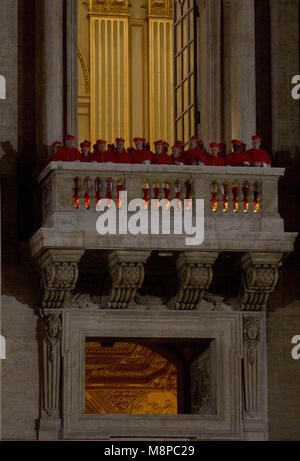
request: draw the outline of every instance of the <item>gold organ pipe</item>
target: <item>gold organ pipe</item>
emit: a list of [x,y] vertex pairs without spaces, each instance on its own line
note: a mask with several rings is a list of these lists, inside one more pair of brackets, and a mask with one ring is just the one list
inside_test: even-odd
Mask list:
[[168,109],[167,84],[167,23],[165,22],[163,23],[164,37],[164,70],[163,74],[164,88],[164,139],[169,139],[168,134],[169,136],[168,127]]
[[91,19],[91,24],[90,43],[90,47],[92,58],[92,66],[91,79],[92,77],[91,86],[91,125],[90,123],[91,130],[91,139],[94,140],[95,138],[95,120],[94,116],[95,108],[95,79],[93,66],[96,61],[95,60],[95,49],[94,45],[95,41],[95,32],[94,34],[95,23],[94,19]]
[[121,136],[121,101],[120,103],[121,98],[121,94],[120,67],[120,22],[118,19],[117,24],[117,86],[118,102],[117,106],[118,116],[118,126],[117,137]]
[[114,64],[114,39],[115,37],[114,32],[115,24],[115,20],[112,20],[111,23],[111,91],[112,95],[111,108],[111,142],[113,142],[113,135],[115,131],[114,121],[115,101],[115,85]]
[[105,109],[104,114],[106,114],[105,117],[105,123],[106,121],[105,128],[105,139],[107,139],[108,131],[109,127],[108,114],[108,74],[107,76],[108,65],[108,20],[105,20],[105,30],[104,35],[105,35],[104,39],[105,49],[105,69],[104,73],[105,83]]
[[[102,83],[103,75],[102,68],[103,70],[102,61],[102,42],[101,38],[102,30],[102,21],[100,20],[101,21],[97,21],[98,25],[98,40],[97,47],[99,50],[99,56],[98,65],[99,73],[98,77],[99,79],[100,85],[98,85],[98,106],[99,110],[94,112],[94,118],[98,117],[98,132],[96,135],[97,137],[99,133],[100,138],[102,138],[102,119],[103,119],[101,114],[103,113],[102,92]],[[96,139],[94,139],[94,142],[96,142]]]
[[160,28],[161,24],[160,21],[157,21],[157,42],[158,52],[157,56],[158,64],[158,89],[157,87],[158,95],[158,138],[161,139],[162,137],[162,131],[161,126],[162,122],[161,109],[162,109],[161,104],[161,81],[162,77],[161,72],[161,39]]

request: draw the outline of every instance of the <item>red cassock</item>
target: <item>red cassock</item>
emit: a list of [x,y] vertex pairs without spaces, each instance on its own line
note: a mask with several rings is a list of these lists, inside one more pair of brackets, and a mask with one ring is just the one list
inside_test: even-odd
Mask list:
[[153,163],[159,165],[171,165],[173,164],[172,159],[172,157],[166,153],[162,153],[158,154],[154,154],[153,157]]
[[68,162],[81,161],[81,155],[78,149],[74,148],[66,147],[65,146],[58,149],[58,151],[52,156],[51,156],[47,163],[48,164],[53,161],[61,161]]
[[186,154],[183,154],[179,156],[180,157],[174,158],[172,155],[173,164],[177,164],[176,162],[180,163],[184,163],[182,164],[187,165],[187,161],[185,155]]
[[91,153],[91,161],[95,161],[99,163],[106,163],[111,162],[116,163],[116,158],[114,152],[110,151],[103,151],[105,152],[98,151],[94,151],[92,155]]
[[195,161],[196,163],[199,161],[203,163],[204,165],[206,162],[206,157],[205,153],[202,149],[198,148],[194,148],[196,149],[190,149],[186,152],[185,156],[186,155],[187,164],[192,166]]
[[252,166],[252,162],[250,157],[248,153],[246,152],[232,152],[232,153],[226,156],[226,164],[229,166],[240,166],[244,165],[242,164],[247,162],[250,165],[248,166]]
[[151,152],[145,149],[141,149],[143,150],[136,150],[132,151],[132,163],[135,164],[140,164],[148,160],[151,162],[152,162],[152,156]]
[[225,160],[222,158],[218,156],[214,156],[208,153],[206,153],[206,163],[204,163],[208,166],[225,166]]
[[86,157],[84,154],[82,154],[80,155],[81,159],[79,160],[82,162],[86,162],[84,163],[91,162],[92,160],[92,154],[90,151]]
[[254,165],[255,162],[264,163],[265,163],[271,166],[271,161],[269,155],[266,150],[260,149],[250,149],[247,153],[249,156],[253,165]]
[[130,164],[131,164],[131,153],[127,151],[123,150],[124,151],[117,151],[115,152],[117,163]]

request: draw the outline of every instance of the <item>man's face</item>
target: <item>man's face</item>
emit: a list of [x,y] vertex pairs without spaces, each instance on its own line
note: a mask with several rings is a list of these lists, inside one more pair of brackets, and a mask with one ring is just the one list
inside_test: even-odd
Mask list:
[[135,145],[136,143],[136,149],[138,150],[142,150],[143,148],[143,141],[136,141]]
[[73,143],[73,141],[71,140],[67,140],[66,142],[66,146],[70,148],[72,147]]
[[180,156],[181,152],[181,151],[180,149],[176,147],[177,148],[173,148],[173,154],[174,158],[178,158]]
[[214,156],[218,156],[219,150],[219,148],[218,147],[214,147],[213,149],[212,147],[212,155]]
[[105,152],[106,148],[106,145],[104,144],[100,144],[99,143],[98,148],[100,152]]
[[163,146],[161,145],[157,145],[159,146],[155,146],[155,152],[156,154],[160,154],[163,153]]
[[123,151],[124,149],[124,142],[118,142],[117,145],[117,150],[119,151]]
[[83,147],[82,149],[82,153],[86,156],[88,156],[89,152],[89,148],[87,147]]
[[259,149],[261,145],[261,141],[257,140],[253,140],[253,148],[257,150],[258,149]]
[[200,149],[203,149],[204,147],[203,142],[199,142],[198,145]]
[[190,144],[190,149],[196,149],[197,147],[197,141],[195,140],[190,140],[189,146]]

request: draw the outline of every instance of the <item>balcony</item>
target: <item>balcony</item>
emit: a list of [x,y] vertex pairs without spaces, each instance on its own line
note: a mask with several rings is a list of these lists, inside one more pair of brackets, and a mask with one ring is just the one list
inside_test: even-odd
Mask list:
[[[196,248],[199,251],[260,252],[292,252],[295,234],[284,233],[284,223],[278,212],[278,181],[284,174],[284,169],[278,168],[263,169],[259,168],[207,167],[143,165],[94,164],[53,162],[44,169],[38,178],[43,196],[43,224],[31,241],[33,257],[46,248],[95,249],[129,249],[184,251],[196,249],[186,246],[186,235],[150,235],[109,235],[101,236],[96,231],[96,223],[99,213],[96,208],[97,200],[106,198],[118,204],[118,193],[122,190],[127,192],[129,202],[133,199],[187,199],[195,203],[193,199],[204,199],[204,225],[205,235],[203,243]],[[173,213],[171,213],[171,230],[173,222]]]

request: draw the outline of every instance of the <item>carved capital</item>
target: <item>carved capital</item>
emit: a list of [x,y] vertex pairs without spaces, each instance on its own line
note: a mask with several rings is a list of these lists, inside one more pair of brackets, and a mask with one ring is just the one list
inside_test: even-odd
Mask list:
[[172,17],[173,9],[173,0],[149,0],[148,3],[148,8],[149,16],[162,17]]
[[[212,266],[217,257],[218,253],[195,252],[191,253],[181,253],[178,258],[177,263],[177,268],[179,280],[179,286],[175,301],[175,310],[194,310],[201,301],[205,292],[211,284],[213,275]],[[174,303],[172,299],[170,306],[174,308]]]
[[144,266],[151,253],[152,252],[140,251],[114,251],[109,256],[109,268],[112,280],[112,289],[109,298],[109,307],[113,309],[125,309],[134,299],[137,290],[141,287],[144,280]]
[[242,277],[243,283],[243,292],[240,303],[242,311],[258,311],[266,309],[269,296],[274,290],[278,281],[278,265],[282,258],[282,254],[249,254],[242,258],[242,267],[243,273]]
[[84,251],[66,251],[62,250],[47,250],[38,261],[41,271],[41,287],[42,291],[41,296],[41,305],[42,309],[51,308],[61,308],[66,300],[68,295],[75,287],[78,277],[78,263]]

